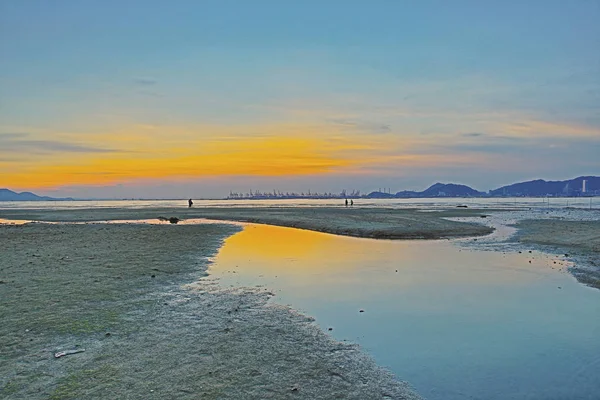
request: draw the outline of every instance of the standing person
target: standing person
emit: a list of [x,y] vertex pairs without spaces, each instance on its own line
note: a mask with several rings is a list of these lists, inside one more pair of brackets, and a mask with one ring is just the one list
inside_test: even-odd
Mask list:
[[350,205],[352,208],[353,204],[354,204],[352,198],[350,201]]
[[348,199],[345,199],[345,206],[348,207]]
[[188,208],[191,208],[193,206],[193,202],[191,198],[188,200]]

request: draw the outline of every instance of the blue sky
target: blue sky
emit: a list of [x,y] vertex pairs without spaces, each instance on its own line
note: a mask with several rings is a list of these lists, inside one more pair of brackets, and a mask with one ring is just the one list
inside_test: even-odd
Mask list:
[[[389,185],[393,190],[420,189],[438,180],[466,183],[483,190],[525,178],[564,178],[600,172],[600,1],[251,1],[99,1],[0,1],[0,159],[0,186],[56,194],[118,196],[218,196],[251,184],[257,189],[336,190],[352,187],[366,191]],[[294,166],[275,176],[253,151],[257,139],[276,152],[275,144],[294,147],[301,137],[309,167],[299,165],[304,153],[289,151]],[[141,160],[160,159],[170,173],[158,173]],[[184,163],[190,173],[181,173],[179,149],[191,149]],[[213,163],[220,155],[231,160],[221,174]],[[235,150],[221,146],[223,141],[239,141]],[[52,170],[64,180],[43,175]]]

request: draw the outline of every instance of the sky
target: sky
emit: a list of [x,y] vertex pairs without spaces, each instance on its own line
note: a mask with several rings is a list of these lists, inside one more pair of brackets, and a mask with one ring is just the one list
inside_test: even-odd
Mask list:
[[600,0],[412,1],[303,0],[171,1],[0,0],[0,187],[56,196],[107,198],[206,198],[226,196],[230,191],[324,191],[421,190],[438,181],[467,184],[481,191],[527,179],[567,179],[581,175],[600,175]]

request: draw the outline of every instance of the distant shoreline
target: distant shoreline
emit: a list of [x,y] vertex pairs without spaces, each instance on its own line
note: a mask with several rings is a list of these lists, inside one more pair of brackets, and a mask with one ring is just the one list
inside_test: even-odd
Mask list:
[[[600,194],[593,194],[582,196],[450,196],[428,197],[398,197],[394,196],[386,197],[371,197],[367,196],[351,197],[304,197],[300,196],[296,197],[257,197],[231,198],[227,197],[223,198],[191,198],[195,201],[257,201],[261,200],[270,201],[297,200],[346,200],[344,199],[363,200],[445,200],[462,199],[466,200],[483,199],[589,199],[600,198]],[[29,203],[42,202],[74,202],[129,201],[180,201],[185,202],[189,198],[63,198],[53,198],[51,199],[40,199],[16,200],[0,199],[0,203],[7,202],[25,202]]]

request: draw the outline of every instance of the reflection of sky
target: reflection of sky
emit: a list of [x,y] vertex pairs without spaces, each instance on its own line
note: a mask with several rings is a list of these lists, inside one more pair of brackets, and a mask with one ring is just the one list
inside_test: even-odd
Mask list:
[[363,191],[386,185],[395,189],[418,189],[437,180],[460,180],[484,190],[529,177],[562,178],[585,174],[598,167],[600,78],[600,7],[596,1],[476,2],[472,1],[370,2],[326,1],[281,2],[276,0],[238,1],[115,1],[92,2],[31,0],[0,3],[0,169],[4,185],[17,189],[33,188],[81,197],[90,185],[106,196],[135,197],[141,190],[159,197],[187,197],[191,180],[205,196],[225,195],[230,189],[293,190],[340,190],[351,185]]
[[448,242],[380,241],[342,237],[293,229],[256,225],[251,225],[227,240],[210,272],[220,278],[222,285],[262,285],[276,291],[275,301],[292,306],[314,316],[323,328],[332,326],[335,337],[359,342],[382,364],[413,384],[429,399],[456,399],[479,398],[494,399],[589,398],[600,389],[596,376],[586,365],[593,363],[600,349],[600,303],[597,292],[579,284],[567,274],[551,268],[562,268],[563,261],[537,253],[523,254],[462,250]]

